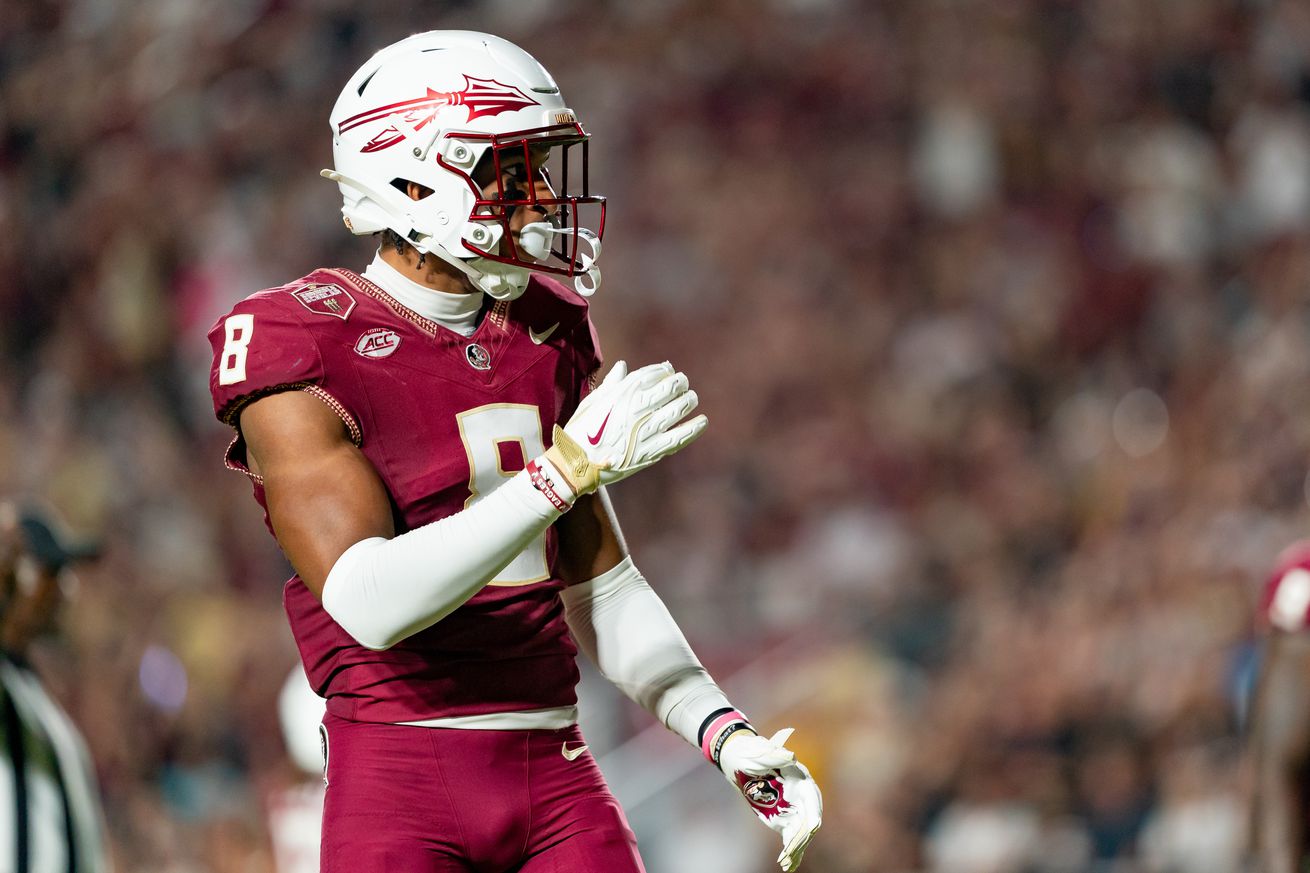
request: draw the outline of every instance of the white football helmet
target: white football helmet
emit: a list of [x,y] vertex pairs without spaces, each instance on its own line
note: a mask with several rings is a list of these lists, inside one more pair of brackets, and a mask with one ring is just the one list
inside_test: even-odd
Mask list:
[[[470,31],[432,31],[411,36],[378,52],[350,78],[331,112],[334,168],[321,174],[338,183],[344,200],[342,211],[346,225],[356,236],[392,229],[421,252],[439,257],[463,271],[477,287],[499,300],[521,295],[532,269],[572,277],[579,293],[589,297],[601,283],[597,262],[604,227],[605,199],[588,191],[588,135],[565,104],[551,75],[526,52],[502,38]],[[532,207],[548,216],[512,232],[510,222],[516,208]],[[415,201],[405,191],[409,181],[433,191]],[[596,208],[594,231],[583,222],[583,207]],[[555,196],[538,197],[537,179],[546,180]],[[532,168],[533,174],[522,171],[505,184],[510,165]]]

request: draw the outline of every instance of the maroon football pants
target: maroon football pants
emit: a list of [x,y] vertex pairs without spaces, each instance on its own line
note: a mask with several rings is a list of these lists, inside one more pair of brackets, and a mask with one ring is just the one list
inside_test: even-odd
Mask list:
[[584,743],[577,726],[559,730],[509,731],[461,730],[353,722],[328,714],[323,721],[327,737],[327,787],[321,848],[321,873],[619,873],[644,873],[633,833],[589,751],[569,760],[562,752],[579,748]]

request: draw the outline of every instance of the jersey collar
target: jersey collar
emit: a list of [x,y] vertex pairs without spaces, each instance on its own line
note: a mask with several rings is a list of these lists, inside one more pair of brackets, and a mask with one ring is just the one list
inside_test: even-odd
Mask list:
[[364,278],[377,285],[407,308],[429,320],[439,324],[464,336],[470,336],[476,329],[483,295],[479,293],[457,294],[439,291],[420,284],[406,277],[382,259],[380,250],[362,274]]

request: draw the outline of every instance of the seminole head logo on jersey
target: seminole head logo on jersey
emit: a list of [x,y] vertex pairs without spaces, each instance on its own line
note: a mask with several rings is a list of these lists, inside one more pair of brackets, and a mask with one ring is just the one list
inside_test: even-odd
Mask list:
[[478,343],[470,343],[465,350],[466,358],[469,364],[475,369],[485,371],[491,369],[490,356],[488,352]]
[[[338,126],[338,135],[370,122],[379,121],[400,113],[403,120],[414,131],[420,130],[433,121],[440,109],[450,106],[465,106],[468,110],[466,121],[513,111],[540,104],[522,92],[519,88],[490,79],[481,79],[464,74],[465,84],[463,90],[443,92],[427,87],[425,95],[411,100],[375,107],[345,119]],[[371,138],[359,151],[366,153],[381,151],[401,141],[405,137],[393,124]]]

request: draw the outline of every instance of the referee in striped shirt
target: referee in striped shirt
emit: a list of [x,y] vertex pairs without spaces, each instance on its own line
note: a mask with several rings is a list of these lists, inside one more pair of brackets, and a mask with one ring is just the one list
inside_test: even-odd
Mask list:
[[109,870],[101,808],[93,768],[82,737],[60,706],[52,699],[25,657],[29,645],[37,637],[54,631],[57,614],[71,580],[69,564],[95,556],[95,547],[71,541],[44,512],[32,509],[21,511],[0,503],[0,748],[5,753],[0,756],[0,873],[101,873]]

